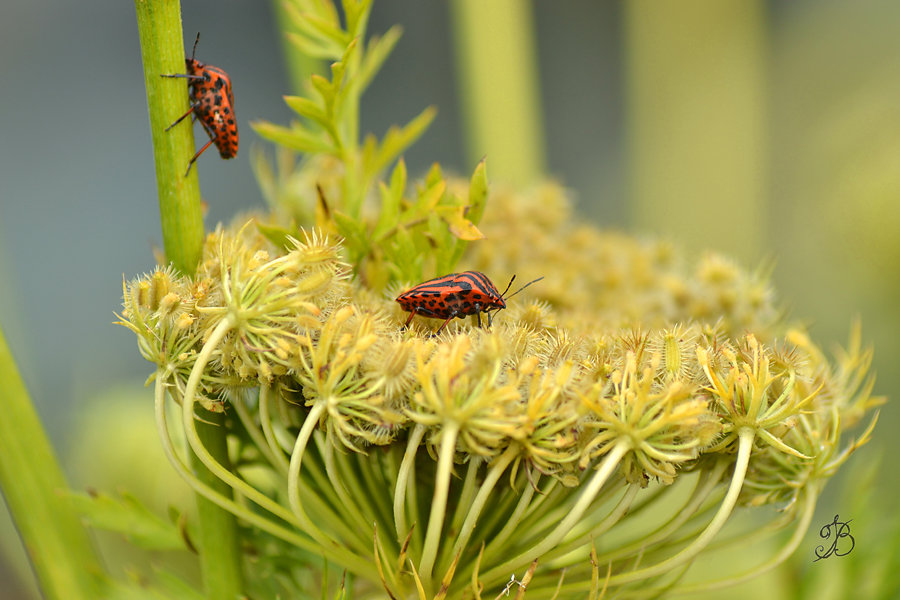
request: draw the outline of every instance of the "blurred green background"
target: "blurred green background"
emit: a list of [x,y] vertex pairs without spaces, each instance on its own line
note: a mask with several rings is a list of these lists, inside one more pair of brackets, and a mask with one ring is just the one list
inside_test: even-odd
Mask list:
[[[369,31],[378,33],[399,22],[405,34],[363,103],[363,129],[379,132],[433,104],[441,111],[429,131],[406,158],[412,173],[421,173],[434,161],[465,175],[486,154],[491,178],[526,185],[540,176],[555,177],[571,190],[579,212],[604,227],[671,238],[693,254],[709,247],[733,255],[747,268],[768,265],[781,302],[825,346],[846,340],[852,317],[861,316],[864,338],[875,347],[876,393],[895,395],[900,376],[894,364],[900,354],[900,74],[900,4],[889,0],[764,2],[753,0],[711,0],[607,2],[468,2],[381,0],[374,7]],[[123,461],[148,489],[161,489],[152,466],[157,453],[149,396],[140,386],[151,369],[136,353],[133,336],[111,324],[120,301],[121,279],[150,269],[160,230],[144,86],[133,3],[3,0],[0,11],[0,319],[38,409],[76,486],[115,489]],[[224,162],[209,151],[197,164],[210,226],[262,201],[249,166],[250,147],[261,144],[247,123],[256,118],[285,124],[291,117],[280,96],[293,92],[271,4],[231,0],[183,1],[185,43],[201,31],[198,59],[225,68],[232,78],[242,140],[237,160]],[[900,451],[897,410],[884,407],[874,442],[848,463],[847,472]],[[24,562],[9,523],[0,526],[6,560],[0,562],[0,600],[29,597],[13,574]],[[115,430],[134,440],[135,427],[148,452],[133,454],[111,447],[89,448],[97,430]],[[875,497],[895,498],[900,467],[888,459],[876,478]],[[837,495],[838,480],[820,504],[813,530],[849,509]],[[798,560],[806,565],[819,541],[812,530]],[[161,508],[184,492],[173,490],[154,499]]]

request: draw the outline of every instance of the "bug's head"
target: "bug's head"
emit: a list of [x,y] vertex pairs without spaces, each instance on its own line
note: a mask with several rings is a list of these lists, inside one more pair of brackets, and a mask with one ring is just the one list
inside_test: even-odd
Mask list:
[[192,59],[185,59],[186,71],[187,75],[199,75],[201,68],[200,64],[196,60]]

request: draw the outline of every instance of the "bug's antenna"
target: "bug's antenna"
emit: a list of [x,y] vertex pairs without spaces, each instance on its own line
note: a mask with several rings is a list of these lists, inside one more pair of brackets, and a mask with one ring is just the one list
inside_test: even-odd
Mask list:
[[[522,291],[526,288],[535,283],[545,278],[543,276],[529,282],[521,287],[515,292],[509,296],[504,298],[505,301]],[[513,275],[513,279],[511,279],[510,283],[507,287],[507,290],[503,292],[505,294],[508,290],[512,283],[515,278]]]
[[200,32],[198,31],[193,47],[192,51],[191,60],[194,60],[195,55],[196,47],[198,44],[200,37]]
[[506,293],[510,288],[516,277],[515,273],[510,280],[507,286],[507,287],[501,295],[502,299]]

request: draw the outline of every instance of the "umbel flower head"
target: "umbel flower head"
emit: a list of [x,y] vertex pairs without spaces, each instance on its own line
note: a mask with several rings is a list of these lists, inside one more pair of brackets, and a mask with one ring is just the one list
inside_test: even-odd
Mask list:
[[[435,338],[441,320],[416,319],[408,331],[391,295],[368,288],[343,260],[342,244],[322,231],[299,231],[274,243],[270,226],[255,218],[211,232],[195,278],[160,269],[125,284],[121,322],[137,335],[141,354],[156,366],[157,401],[163,407],[167,396],[181,404],[188,442],[201,459],[213,461],[189,429],[205,410],[225,411],[227,431],[243,441],[233,447],[232,464],[254,464],[255,476],[229,470],[227,483],[256,507],[239,516],[271,539],[261,557],[277,570],[283,546],[293,546],[355,574],[359,597],[430,598],[443,589],[449,598],[497,596],[514,574],[519,583],[528,572],[527,598],[582,598],[599,573],[608,587],[650,597],[671,585],[740,505],[774,505],[804,524],[825,481],[868,436],[871,426],[856,440],[841,444],[842,435],[877,403],[866,375],[871,354],[861,348],[858,332],[835,364],[830,363],[802,331],[781,326],[766,283],[711,255],[687,269],[674,249],[558,220],[509,221],[510,206],[551,205],[566,213],[561,191],[545,186],[530,195],[498,195],[496,213],[487,212],[482,229],[496,233],[467,255],[467,267],[552,275],[511,302],[487,330],[457,319]],[[679,484],[696,490],[667,526],[637,541],[623,542],[637,507],[667,503]],[[551,260],[576,232],[596,254],[587,278],[579,260]],[[533,243],[519,248],[527,260],[519,270],[495,240],[520,240],[501,231],[514,226],[528,230]],[[580,305],[561,289],[575,281]],[[623,271],[637,265],[640,281],[630,281]],[[713,516],[701,506],[721,497]]]

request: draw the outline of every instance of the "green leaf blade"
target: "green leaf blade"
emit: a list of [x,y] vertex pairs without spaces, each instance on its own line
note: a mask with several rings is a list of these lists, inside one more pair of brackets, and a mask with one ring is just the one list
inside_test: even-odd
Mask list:
[[427,108],[414,118],[403,128],[391,127],[388,131],[371,163],[366,165],[367,176],[373,177],[383,170],[420,137],[428,128],[436,116],[438,110],[433,106]]
[[283,146],[303,153],[336,155],[337,151],[335,147],[319,135],[296,127],[288,128],[263,121],[251,122],[251,127],[262,137]]
[[149,550],[187,550],[185,542],[175,525],[154,514],[133,495],[124,492],[119,499],[103,493],[89,494],[70,492],[67,495],[73,506],[92,527],[122,534],[137,546]]
[[384,35],[379,38],[373,38],[370,42],[357,74],[357,85],[359,94],[362,94],[382,67],[384,63],[393,50],[402,35],[402,28],[399,26],[392,26]]

